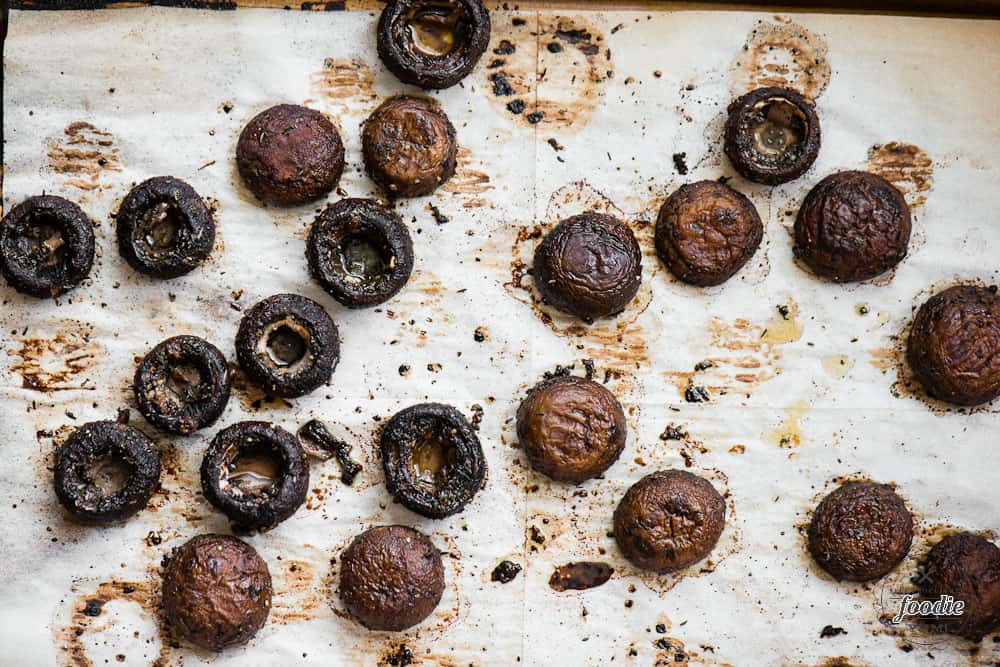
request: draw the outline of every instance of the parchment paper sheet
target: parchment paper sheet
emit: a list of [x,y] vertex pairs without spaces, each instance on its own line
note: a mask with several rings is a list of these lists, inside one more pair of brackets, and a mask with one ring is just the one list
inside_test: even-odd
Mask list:
[[[303,236],[318,205],[280,211],[259,206],[237,180],[232,158],[239,129],[252,115],[277,102],[306,103],[333,115],[342,130],[350,162],[340,185],[351,197],[374,194],[360,164],[359,124],[381,98],[407,89],[383,69],[374,50],[375,15],[367,12],[195,11],[147,8],[96,12],[12,13],[5,68],[5,208],[42,191],[74,198],[96,221],[100,256],[89,283],[54,304],[0,289],[0,418],[4,467],[0,489],[0,664],[378,665],[405,644],[420,664],[545,665],[814,665],[836,655],[867,665],[962,665],[999,658],[992,638],[970,656],[969,645],[904,629],[902,638],[880,631],[876,606],[888,584],[842,586],[819,574],[806,557],[799,528],[836,475],[859,475],[896,483],[922,524],[914,555],[947,524],[978,531],[998,530],[997,416],[992,408],[963,414],[929,405],[897,382],[897,338],[923,298],[957,279],[998,280],[1000,23],[833,15],[774,16],[724,12],[552,14],[495,10],[493,48],[508,38],[515,54],[488,54],[465,84],[438,94],[466,150],[455,183],[431,198],[399,202],[415,238],[416,270],[405,291],[380,308],[349,313],[307,279]],[[238,389],[218,425],[190,437],[170,438],[151,430],[133,408],[132,421],[152,434],[165,453],[164,488],[146,510],[118,528],[84,528],[65,519],[51,490],[50,455],[68,427],[109,417],[132,402],[129,386],[137,359],[163,338],[182,333],[205,336],[232,358],[240,309],[284,290],[304,294],[325,304],[341,327],[342,359],[330,386],[286,405],[262,403],[252,389]],[[196,473],[205,445],[218,429],[241,419],[268,419],[293,430],[313,416],[350,436],[365,470],[353,489],[341,486],[334,461],[314,465],[311,497],[295,516],[267,534],[247,537],[270,564],[276,591],[272,619],[248,646],[213,656],[161,643],[155,619],[157,568],[163,554],[195,534],[229,528],[200,495]],[[735,175],[717,149],[721,119],[733,92],[762,76],[795,77],[817,97],[824,145],[815,166],[800,180],[772,190],[732,179],[754,201],[766,223],[766,240],[751,265],[722,288],[695,290],[677,285],[651,254],[651,221],[662,198],[681,182]],[[805,191],[834,169],[866,168],[871,148],[892,142],[917,146],[923,153],[875,155],[875,167],[892,172],[915,207],[912,252],[890,279],[851,287],[818,282],[794,264],[788,230]],[[621,319],[579,336],[565,334],[566,320],[543,321],[526,290],[511,284],[511,261],[531,253],[530,228],[595,205],[631,219],[646,247],[644,289]],[[569,489],[524,470],[512,421],[522,393],[546,371],[590,357],[630,412],[627,451],[603,479]],[[460,516],[427,521],[389,502],[373,442],[378,419],[423,399],[453,403],[468,414],[483,407],[480,435],[491,468],[486,486]],[[364,527],[396,522],[417,526],[447,552],[449,586],[437,613],[417,630],[395,636],[368,632],[336,613],[334,556]],[[608,534],[613,507],[628,485],[652,470],[687,465],[729,491],[730,511],[723,540],[709,562],[676,579],[642,576],[624,561]],[[185,277],[165,283],[144,279],[118,258],[110,216],[132,183],[167,173],[186,180],[217,205],[220,241],[209,263]],[[612,581],[591,591],[558,593],[546,586],[554,566],[574,560],[604,560],[616,569]],[[499,68],[544,120],[533,125],[507,111],[488,77]],[[816,66],[766,67],[781,39],[802,35]],[[504,557],[525,567],[507,586],[490,582],[490,571]],[[684,402],[687,378],[712,394],[708,403]],[[658,437],[672,423],[689,435],[680,441]],[[912,558],[888,581],[897,584],[914,571]],[[690,175],[677,174],[673,154],[683,153]],[[108,600],[95,618],[82,612],[94,600]],[[427,203],[432,201],[450,222],[437,224]],[[708,358],[715,366],[694,374],[693,365]],[[825,625],[847,633],[820,639]]]

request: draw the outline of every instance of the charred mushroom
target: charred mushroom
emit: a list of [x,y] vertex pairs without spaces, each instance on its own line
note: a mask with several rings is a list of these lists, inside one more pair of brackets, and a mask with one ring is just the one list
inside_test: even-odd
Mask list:
[[63,198],[43,195],[29,198],[12,208],[0,222],[0,271],[9,285],[19,292],[39,298],[54,298],[75,287],[88,277],[95,255],[94,224],[77,205]]
[[300,106],[283,104],[269,108],[256,116],[244,127],[237,144],[236,161],[238,170],[244,182],[254,195],[263,202],[279,206],[300,205],[317,199],[329,193],[338,183],[344,166],[344,148],[337,128],[320,112]]
[[645,476],[629,488],[614,512],[614,536],[619,547],[627,559],[640,568],[663,574],[685,568],[705,558],[715,546],[724,528],[726,508],[722,497],[709,481],[686,471],[669,470],[655,472]]
[[890,486],[869,482],[847,482],[824,498],[815,510],[808,532],[808,548],[816,563],[837,580],[866,581],[879,578],[893,570],[908,554],[913,538],[913,518],[903,501]]
[[358,535],[342,554],[340,572],[340,597],[350,615],[367,629],[383,631],[401,631],[418,624],[432,613],[442,597],[445,585],[443,564],[439,551],[425,534],[407,526],[393,525],[373,528]]
[[947,536],[934,546],[920,567],[917,582],[921,595],[926,599],[933,601],[949,595],[955,601],[965,603],[960,615],[940,615],[927,619],[935,623],[941,630],[976,641],[983,636],[1000,628],[1000,548],[983,537],[966,532]]
[[139,410],[149,422],[171,433],[188,434],[216,422],[229,401],[232,376],[225,358],[215,346],[199,337],[184,335],[170,338],[160,343],[147,354],[137,368],[133,382],[133,388]]
[[456,84],[471,72],[489,44],[491,28],[489,14],[480,0],[389,0],[382,12],[377,31],[377,49],[380,58],[389,70],[403,82],[427,89],[444,89]]
[[73,432],[65,443],[57,450],[54,474],[55,492],[61,504],[78,520],[85,523],[104,525],[126,519],[145,507],[160,480],[160,456],[150,440],[140,431],[132,427],[112,421],[98,421],[84,424]]
[[813,103],[792,90],[767,86],[750,92],[730,103],[724,135],[724,150],[735,169],[749,181],[770,185],[776,185],[796,179],[808,170],[817,157],[821,143],[820,123]]
[[456,131],[437,101],[403,95],[391,98],[378,107],[364,123],[362,130],[362,148],[366,169],[370,177],[392,197],[414,197],[430,194],[453,176],[457,161]]
[[625,445],[627,429],[622,406],[612,393],[603,386],[592,380],[570,375],[561,375],[544,380],[533,387],[518,409],[516,429],[521,446],[531,466],[536,470],[555,480],[577,484],[601,475],[618,459]]
[[1000,395],[1000,298],[993,289],[970,285],[962,285],[949,288],[933,296],[922,305],[915,316],[908,339],[907,360],[915,375],[929,395],[940,400],[963,406],[973,406],[988,402]]
[[321,305],[305,297],[291,294],[278,294],[262,300],[245,313],[236,336],[236,349],[238,361],[250,379],[274,395],[291,398],[307,394],[330,380],[339,358],[339,333],[336,325]]
[[361,308],[376,305],[389,299],[401,290],[408,280],[413,267],[413,245],[408,229],[397,214],[372,200],[360,199],[345,199],[327,207],[315,220],[308,236],[307,257],[311,275],[327,292],[343,305],[352,308]]
[[464,416],[451,406],[435,403],[416,404],[399,412],[385,424],[380,437],[380,448],[387,489],[394,498],[410,510],[429,518],[441,519],[461,511],[481,487],[485,478],[486,466],[481,445],[473,429]]
[[135,187],[126,195],[115,217],[119,253],[135,270],[153,277],[167,279],[187,274],[204,261],[210,254],[215,240],[216,226],[208,207],[196,191],[185,182],[169,176],[149,179]]
[[660,209],[655,232],[655,246],[660,260],[680,281],[699,286],[713,286],[725,282],[743,267],[756,251],[763,237],[763,225],[753,204],[746,196],[716,181],[701,181],[682,186],[669,197]]
[[272,583],[267,565],[252,546],[232,536],[213,534],[204,534],[195,537],[173,551],[166,561],[163,577],[162,602],[166,622],[177,636],[201,648],[216,651],[246,643],[263,627],[269,615],[272,595]]
[[896,266],[906,256],[911,230],[910,211],[901,193],[882,177],[864,172],[848,171],[833,174],[820,181],[807,195],[798,213],[794,227],[794,254],[818,276],[837,282],[853,282],[871,279]]
[[201,482],[205,497],[228,517],[233,524],[242,529],[270,529],[291,516],[305,500],[309,483],[309,471],[305,453],[294,435],[278,426],[261,421],[245,421],[229,426],[218,433],[207,450],[201,466]]
[[614,217],[593,212],[589,212],[563,220],[550,231],[536,248],[533,261],[533,275],[535,284],[542,298],[556,309],[588,321],[617,314],[625,308],[637,293],[641,282],[641,252],[633,233],[627,225]]

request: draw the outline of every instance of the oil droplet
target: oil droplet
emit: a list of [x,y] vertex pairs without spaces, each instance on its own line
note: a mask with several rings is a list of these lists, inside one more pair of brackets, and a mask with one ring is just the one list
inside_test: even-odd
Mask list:
[[791,448],[798,447],[801,443],[800,420],[807,411],[809,406],[808,402],[802,400],[787,408],[785,416],[778,428],[772,430],[767,433],[768,442],[782,448]]
[[777,312],[767,323],[761,338],[765,343],[774,344],[785,344],[800,340],[802,333],[802,325],[797,321],[798,306],[792,299],[786,298],[784,302],[777,307]]
[[836,379],[842,379],[847,376],[854,365],[854,359],[846,355],[829,355],[822,358],[822,363],[823,367],[827,374]]

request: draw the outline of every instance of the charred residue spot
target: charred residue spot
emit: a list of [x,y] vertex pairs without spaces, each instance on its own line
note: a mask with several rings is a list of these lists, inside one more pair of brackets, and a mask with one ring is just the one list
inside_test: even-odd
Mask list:
[[926,193],[930,191],[933,185],[933,162],[926,152],[914,145],[894,141],[872,147],[868,154],[867,170],[889,181],[901,192],[911,209],[922,205],[926,200]]
[[516,578],[523,568],[520,565],[509,560],[503,560],[495,567],[491,574],[491,581],[506,584]]
[[97,341],[92,339],[93,329],[91,325],[75,320],[62,320],[53,332],[40,331],[24,332],[20,335],[13,335],[18,344],[17,349],[8,349],[8,354],[20,359],[11,365],[11,370],[21,375],[23,388],[43,392],[71,390],[92,390],[97,389],[89,373],[101,356],[101,347]]
[[610,579],[614,570],[608,563],[598,562],[581,561],[567,564],[556,567],[548,582],[551,589],[562,592],[568,590],[585,590],[602,585]]
[[100,176],[106,171],[121,171],[120,153],[110,133],[99,129],[88,122],[77,121],[67,125],[62,134],[52,139],[49,143],[47,153],[49,167],[55,172],[64,176],[64,185],[87,191],[109,186],[100,184]]
[[516,123],[524,126],[545,125],[560,129],[583,124],[597,104],[606,83],[613,75],[610,50],[601,31],[580,17],[544,16],[538,18],[538,23],[512,20],[508,26],[497,26],[493,32],[505,35],[492,50],[494,54],[504,58],[493,60],[485,70],[486,85],[499,109]]
[[814,100],[821,95],[829,83],[831,75],[827,44],[821,36],[789,20],[781,20],[776,23],[765,21],[758,22],[747,38],[746,43],[734,60],[731,75],[731,85],[733,97],[737,97],[757,88],[774,86],[794,89],[809,99]]

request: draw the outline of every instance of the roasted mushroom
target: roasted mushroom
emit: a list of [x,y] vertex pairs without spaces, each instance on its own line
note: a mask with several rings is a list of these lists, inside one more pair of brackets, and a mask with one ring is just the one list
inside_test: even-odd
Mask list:
[[340,560],[340,597],[349,614],[367,629],[383,631],[400,631],[420,623],[432,613],[442,597],[445,583],[443,562],[438,550],[427,536],[412,528],[399,525],[375,527],[358,535],[344,551]]
[[641,281],[641,251],[631,229],[623,222],[611,216],[589,211],[561,221],[547,234],[535,250],[533,262],[534,283],[543,299],[554,308],[587,321],[620,313],[637,294]]
[[763,237],[763,225],[753,204],[746,196],[717,181],[701,181],[682,186],[669,197],[660,209],[655,231],[655,246],[660,260],[680,281],[699,286],[713,286],[725,282],[743,267],[756,251]]
[[372,200],[362,199],[344,199],[326,208],[314,221],[308,237],[307,258],[311,275],[327,292],[343,305],[352,308],[363,308],[384,302],[400,291],[409,279],[413,266],[413,245],[408,229],[397,214]]
[[260,630],[269,616],[272,594],[272,583],[267,565],[252,546],[232,536],[204,533],[195,537],[172,551],[166,562],[163,576],[162,605],[166,622],[176,636],[202,648],[215,651],[246,643]]
[[531,466],[554,480],[578,484],[602,474],[619,458],[625,444],[627,430],[623,408],[614,395],[603,386],[592,380],[570,375],[561,375],[544,380],[533,387],[518,409],[516,427],[521,446]]
[[882,577],[896,567],[908,555],[913,535],[913,518],[903,501],[890,486],[871,482],[848,482],[839,487],[824,498],[815,510],[808,532],[808,548],[813,557],[820,566],[837,580],[866,581]]
[[119,253],[135,270],[153,277],[167,279],[187,274],[204,261],[210,254],[214,244],[216,228],[212,215],[200,195],[184,181],[169,176],[149,179],[136,186],[126,195],[115,217]]
[[85,523],[102,525],[122,521],[144,508],[158,485],[161,470],[159,454],[149,439],[140,431],[132,427],[112,421],[98,421],[84,424],[75,430],[64,444],[57,450],[54,477],[55,492],[61,504],[78,520]]
[[853,282],[871,279],[896,266],[906,256],[911,230],[910,211],[901,193],[890,183],[879,176],[864,172],[846,171],[833,174],[820,181],[807,195],[798,213],[794,226],[794,254],[818,276],[837,282]]
[[297,105],[282,104],[267,109],[250,120],[241,133],[236,147],[236,161],[238,170],[244,182],[254,195],[263,202],[279,206],[300,205],[317,199],[329,193],[338,183],[344,166],[344,148],[337,128],[320,112]]
[[415,197],[430,194],[453,176],[457,161],[456,131],[438,103],[430,99],[401,95],[387,100],[374,111],[364,123],[362,130],[362,148],[367,174],[392,197]]
[[95,243],[93,223],[77,205],[63,198],[43,195],[29,198],[10,209],[0,222],[0,272],[11,286],[19,292],[39,298],[54,298],[77,286],[88,277],[95,257]]
[[919,569],[916,581],[921,594],[926,599],[934,601],[948,595],[956,602],[961,602],[965,605],[960,615],[940,615],[930,618],[941,630],[976,641],[984,635],[1000,628],[1000,548],[985,538],[967,532],[947,536],[933,547]]
[[306,499],[309,483],[309,471],[305,453],[295,436],[281,427],[262,421],[246,421],[231,425],[218,433],[207,450],[201,466],[201,482],[205,497],[228,517],[235,526],[242,529],[268,530],[290,517]]
[[971,406],[987,403],[1000,395],[1000,298],[995,289],[969,285],[959,285],[947,289],[931,297],[919,309],[911,327],[907,348],[907,360],[916,377],[930,396],[956,405]]
[[669,470],[648,474],[630,487],[615,510],[613,522],[615,539],[624,556],[637,567],[662,574],[685,568],[705,558],[715,546],[724,528],[726,510],[725,501],[710,482],[687,471]]
[[183,335],[170,338],[157,345],[142,360],[135,373],[133,387],[139,411],[152,423],[163,430],[179,434],[188,434],[216,422],[229,401],[232,376],[225,358],[214,345],[198,337]]
[[447,88],[457,83],[471,72],[489,44],[491,28],[489,13],[480,0],[389,0],[382,11],[377,30],[377,49],[380,58],[389,70],[403,82],[427,89],[440,89]]
[[813,103],[793,90],[773,87],[765,87],[750,92],[730,103],[724,135],[724,150],[734,167],[744,178],[757,183],[776,185],[796,179],[808,170],[817,157],[821,143],[820,123]]
[[291,294],[278,294],[260,301],[244,314],[236,338],[237,361],[251,379],[271,394],[288,398],[305,395],[329,381],[339,358],[339,333],[336,325],[321,305],[305,297]]
[[385,425],[380,436],[380,448],[387,489],[394,499],[409,509],[428,518],[441,519],[461,511],[481,487],[485,478],[486,464],[481,445],[473,429],[464,416],[451,406],[435,403],[416,404],[398,412]]

